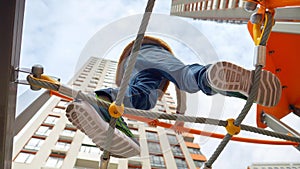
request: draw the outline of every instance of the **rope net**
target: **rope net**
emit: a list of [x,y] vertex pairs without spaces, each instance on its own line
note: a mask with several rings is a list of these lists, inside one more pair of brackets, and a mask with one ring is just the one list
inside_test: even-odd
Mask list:
[[[225,136],[182,127],[180,128],[184,131],[196,134],[204,135],[223,139],[213,154],[205,164],[205,168],[211,168],[212,165],[221,153],[230,140],[242,140],[245,142],[249,142],[267,144],[290,145],[299,145],[300,141],[300,137],[291,136],[271,131],[241,124],[248,113],[255,100],[259,85],[259,81],[261,77],[262,65],[256,65],[253,81],[249,96],[244,107],[239,115],[234,122],[234,125],[239,127],[243,130],[256,133],[281,139],[288,140],[283,142],[266,140],[246,139],[235,137],[231,134],[227,133]],[[178,114],[172,114],[160,113],[124,107],[124,116],[141,120],[148,121],[159,119],[176,120],[185,122],[198,123],[222,126],[224,127],[228,126],[228,121],[219,120],[215,119],[200,117],[186,116]],[[117,106],[121,106],[123,101],[130,78],[131,73],[134,67],[137,56],[151,15],[155,0],[149,0],[135,41],[133,47],[127,68],[126,68],[120,87],[120,89],[115,102]],[[31,74],[26,78],[30,85],[55,91],[71,98],[75,92],[76,94],[76,99],[81,99],[86,101],[91,104],[96,104],[99,106],[109,109],[111,103],[97,98],[93,95],[88,95],[81,92],[69,88],[58,83],[54,83],[49,81],[33,77]],[[102,160],[109,160],[109,151],[112,137],[116,124],[116,118],[111,118],[109,129],[107,131],[107,143],[103,150],[105,150],[102,156]],[[267,21],[266,26],[260,39],[259,45],[265,46],[271,31],[273,22],[273,17],[271,13],[266,12]],[[172,127],[172,125],[157,121],[157,124],[166,127]]]

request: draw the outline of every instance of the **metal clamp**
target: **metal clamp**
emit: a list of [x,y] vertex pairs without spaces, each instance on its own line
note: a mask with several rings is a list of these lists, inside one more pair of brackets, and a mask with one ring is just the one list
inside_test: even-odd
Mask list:
[[264,67],[266,63],[266,46],[258,45],[260,46],[255,46],[254,49],[254,58],[253,65],[256,66],[260,66]]
[[[40,78],[43,73],[43,68],[42,66],[37,64],[37,65],[32,66],[31,70],[30,68],[16,68],[15,70],[16,72],[20,72],[24,73],[31,74],[35,77],[38,78]],[[16,79],[15,82],[16,83],[26,85],[30,85],[27,80],[20,79]],[[31,89],[34,90],[39,90],[41,89],[33,86],[31,86]]]

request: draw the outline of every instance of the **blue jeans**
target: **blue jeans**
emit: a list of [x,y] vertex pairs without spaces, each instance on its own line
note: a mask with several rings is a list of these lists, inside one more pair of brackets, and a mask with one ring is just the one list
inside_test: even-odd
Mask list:
[[[161,91],[159,90],[162,84],[166,79],[172,82],[181,90],[185,91],[189,93],[194,93],[200,91],[208,95],[213,95],[215,93],[208,84],[207,79],[205,73],[208,67],[198,64],[186,65],[162,47],[154,45],[147,44],[142,46],[138,56],[136,62],[134,69],[130,78],[130,82],[123,102],[126,107],[130,107],[138,109],[148,110],[154,107],[159,96]],[[108,88],[100,90],[94,92],[99,96],[103,95],[109,97],[113,101],[115,100],[118,92],[118,88]],[[128,60],[127,60],[124,67],[126,67]]]

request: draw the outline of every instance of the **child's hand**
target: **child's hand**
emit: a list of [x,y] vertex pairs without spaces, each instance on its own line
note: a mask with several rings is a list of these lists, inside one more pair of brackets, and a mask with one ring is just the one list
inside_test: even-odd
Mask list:
[[173,127],[173,129],[177,134],[181,134],[185,131],[181,131],[183,130],[177,127],[184,127],[184,122],[182,121],[176,121]]

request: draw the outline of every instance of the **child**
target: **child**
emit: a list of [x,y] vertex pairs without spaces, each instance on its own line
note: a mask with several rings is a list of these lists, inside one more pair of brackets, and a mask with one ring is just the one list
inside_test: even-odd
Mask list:
[[[228,96],[237,97],[243,99],[247,99],[252,83],[254,72],[243,68],[228,62],[220,62],[210,65],[198,65],[200,64],[185,65],[173,55],[171,48],[163,40],[153,37],[145,36],[134,68],[124,100],[125,107],[129,107],[137,109],[148,110],[154,107],[157,101],[163,94],[166,90],[170,81],[176,85],[180,90],[191,93],[201,91],[207,95],[212,95],[219,93]],[[94,141],[99,146],[103,148],[105,142],[106,132],[110,118],[107,111],[104,108],[94,107],[83,101],[78,101],[70,104],[67,109],[67,115],[70,121]],[[263,70],[261,76],[256,103],[265,106],[274,106],[278,103],[281,96],[281,85],[279,79],[269,71]],[[129,157],[139,154],[138,148],[127,148],[115,146],[115,144],[122,142],[125,144],[130,144],[134,146],[135,142],[131,139],[132,135],[123,119],[119,117],[117,127],[120,130],[115,130],[113,143],[110,152],[123,157]],[[116,84],[119,86],[126,67],[128,63],[128,59],[133,45],[132,41],[123,51],[120,57],[116,75]],[[112,102],[115,101],[119,88],[106,88],[95,92],[99,98]],[[127,151],[133,153],[123,153]]]

